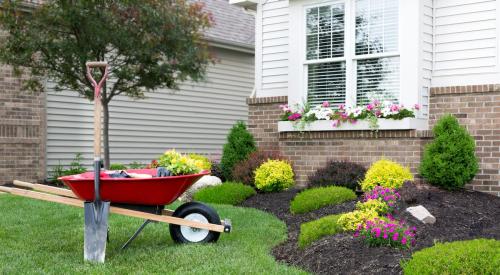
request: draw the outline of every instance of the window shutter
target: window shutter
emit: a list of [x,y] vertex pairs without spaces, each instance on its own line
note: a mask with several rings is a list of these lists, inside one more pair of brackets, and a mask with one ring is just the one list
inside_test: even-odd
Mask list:
[[390,58],[378,58],[361,60],[357,61],[357,105],[362,105],[367,104],[376,99],[382,101],[387,100],[396,103],[398,102],[400,86],[399,75],[399,57],[392,57]]
[[346,69],[345,62],[332,62],[330,63],[313,64],[308,66],[308,102],[312,105],[318,105],[325,101],[336,104],[342,104],[345,102],[346,88]]

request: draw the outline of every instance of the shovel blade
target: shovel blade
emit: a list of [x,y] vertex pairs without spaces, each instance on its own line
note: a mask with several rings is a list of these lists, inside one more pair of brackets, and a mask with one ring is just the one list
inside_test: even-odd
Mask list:
[[108,230],[108,219],[110,206],[110,202],[101,202],[97,203],[93,202],[85,202],[84,205],[85,225],[84,232],[84,260],[86,261],[98,263],[104,263]]

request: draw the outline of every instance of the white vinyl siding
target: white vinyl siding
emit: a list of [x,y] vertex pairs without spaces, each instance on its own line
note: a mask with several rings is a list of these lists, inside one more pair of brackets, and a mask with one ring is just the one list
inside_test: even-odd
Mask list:
[[[221,63],[209,67],[205,82],[181,84],[179,91],[159,91],[147,94],[144,100],[133,100],[121,96],[113,99],[110,105],[110,142],[111,162],[127,164],[136,161],[148,163],[167,149],[174,148],[182,152],[195,152],[215,156],[220,155],[229,129],[238,120],[247,121],[248,109],[245,101],[252,91],[254,66],[252,55],[227,50],[217,49],[216,54]],[[49,90],[47,97],[47,168],[49,172],[57,163],[68,164],[77,152],[84,155],[84,164],[91,164],[93,153],[93,105],[73,92],[56,93]]]
[[261,64],[256,67],[259,71],[255,73],[261,78],[260,83],[256,83],[257,92],[259,96],[271,96],[286,95],[288,87],[288,49],[289,27],[288,0],[283,1],[277,0],[267,0],[261,11],[261,18],[255,18],[262,21],[256,23],[261,26],[261,38],[262,48],[256,51],[257,55],[261,55]]
[[428,118],[429,111],[430,91],[433,69],[433,61],[434,33],[434,0],[422,0],[422,7],[423,15],[421,25],[422,45],[421,43],[422,51],[422,85],[419,97],[419,104],[421,105],[421,109],[420,113],[421,117]]
[[[433,86],[452,86],[472,84],[485,84],[498,83],[498,1],[492,0],[434,0],[434,53]],[[485,83],[486,79],[492,79],[490,83]],[[491,78],[483,78],[490,74]],[[484,83],[475,83],[479,81]]]

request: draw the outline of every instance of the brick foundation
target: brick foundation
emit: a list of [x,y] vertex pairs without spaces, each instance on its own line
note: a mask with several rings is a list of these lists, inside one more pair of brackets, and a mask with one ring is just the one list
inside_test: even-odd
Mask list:
[[0,184],[10,183],[15,179],[34,182],[42,181],[45,177],[45,94],[32,94],[27,92],[21,91],[21,79],[13,75],[11,69],[5,66],[0,66],[0,179]]
[[[383,157],[393,160],[410,167],[418,178],[417,169],[422,156],[424,145],[433,139],[431,131],[380,131],[376,133],[369,131],[334,131],[298,133],[277,133],[277,122],[281,113],[279,105],[287,102],[287,97],[272,97],[270,98],[254,98],[248,99],[249,109],[248,127],[254,136],[259,147],[268,150],[278,150],[293,162],[298,186],[305,186],[309,175],[322,166],[330,159],[351,161],[367,166]],[[468,188],[500,196],[500,85],[469,86],[435,88],[431,89],[430,109],[430,121],[431,127],[444,113],[450,113],[459,118],[460,123],[467,128],[476,141],[476,151],[480,164],[480,171]]]

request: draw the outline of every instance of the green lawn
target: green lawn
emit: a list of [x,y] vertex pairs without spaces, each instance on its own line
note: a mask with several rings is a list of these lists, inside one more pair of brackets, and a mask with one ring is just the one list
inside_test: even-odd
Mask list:
[[277,263],[270,254],[270,249],[286,239],[286,224],[269,214],[253,209],[218,205],[214,206],[222,218],[227,217],[231,219],[233,224],[233,233],[223,234],[217,244],[199,245],[176,245],[171,241],[167,224],[150,224],[132,244],[123,252],[120,247],[142,222],[142,220],[111,214],[110,219],[110,241],[108,245],[106,263],[99,266],[83,262],[83,209],[13,196],[4,194],[0,196],[0,274],[25,274],[29,273],[70,274],[78,273],[105,274],[149,274],[154,273],[173,274],[306,274],[296,268]]

